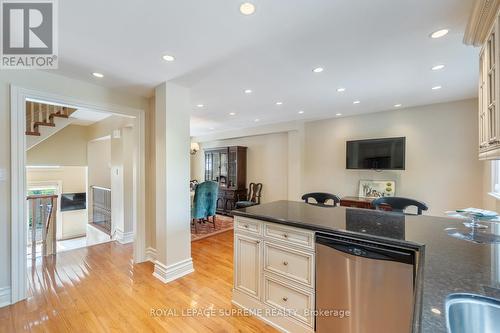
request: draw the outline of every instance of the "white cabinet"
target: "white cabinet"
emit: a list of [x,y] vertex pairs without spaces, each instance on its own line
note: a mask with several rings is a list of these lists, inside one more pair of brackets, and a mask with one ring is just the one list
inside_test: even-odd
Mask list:
[[500,159],[500,109],[499,105],[500,99],[500,72],[499,68],[500,58],[500,16],[497,15],[495,22],[489,32],[480,53],[479,98],[479,152],[480,159]]
[[315,273],[314,232],[307,230],[259,220],[236,216],[235,220],[234,243],[234,277],[233,304],[246,310],[282,331],[310,333],[314,331],[315,285]]
[[260,298],[261,280],[261,275],[260,271],[261,267],[262,247],[262,241],[258,238],[235,234],[234,241],[234,258],[235,262],[234,269],[234,288],[258,299]]

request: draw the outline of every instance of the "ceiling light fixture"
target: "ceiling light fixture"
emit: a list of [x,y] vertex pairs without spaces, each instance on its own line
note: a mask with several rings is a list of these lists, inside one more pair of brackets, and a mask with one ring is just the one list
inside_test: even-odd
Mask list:
[[282,105],[284,103],[282,102],[276,102],[276,105]]
[[101,73],[97,72],[93,72],[92,75],[95,77],[99,78],[103,78],[105,76]]
[[336,113],[336,116],[342,116],[342,113]]
[[259,119],[258,118],[253,121],[258,122],[261,120]]
[[313,71],[315,73],[320,73],[324,71],[324,68],[320,67],[316,67],[318,68],[314,68]]
[[249,2],[246,2],[240,5],[240,12],[244,15],[250,15],[254,14],[255,10],[255,5]]
[[439,90],[443,87],[439,85],[437,86],[432,87],[432,90]]
[[302,110],[298,111],[298,114],[304,114],[304,112],[305,111]]
[[337,92],[342,93],[340,92],[345,92],[346,90],[347,89],[340,87],[342,88],[338,88],[337,91]]
[[362,103],[358,100],[357,100],[352,103],[354,104],[358,104]]
[[237,114],[234,112],[230,112],[229,114],[230,116],[234,116]]
[[402,106],[402,104],[395,104],[394,107],[398,108]]
[[247,89],[243,91],[245,92],[243,93],[247,94],[251,94],[253,91],[251,89]]
[[443,64],[441,64],[439,65],[434,66],[430,69],[433,71],[437,71],[441,70],[445,68],[445,65]]
[[214,127],[210,127],[209,130],[215,130],[215,128]]
[[163,57],[163,61],[164,60],[168,62],[173,62],[175,59],[175,57],[171,55],[163,55],[162,59]]
[[197,107],[199,108],[203,108],[204,106],[204,104],[198,104]]
[[449,30],[447,29],[443,29],[436,31],[431,34],[430,37],[434,39],[440,38],[443,37],[449,33]]

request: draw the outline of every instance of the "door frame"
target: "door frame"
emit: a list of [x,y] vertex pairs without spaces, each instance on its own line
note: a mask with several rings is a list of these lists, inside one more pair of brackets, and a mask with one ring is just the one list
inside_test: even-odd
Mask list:
[[134,190],[133,203],[133,222],[134,228],[133,259],[134,263],[144,262],[146,259],[145,200],[145,110],[104,103],[89,103],[70,96],[63,96],[42,91],[29,89],[10,84],[11,148],[11,305],[27,297],[27,262],[26,258],[27,226],[26,221],[27,217],[25,192],[27,183],[25,170],[26,164],[26,99],[44,100],[63,105],[80,107],[96,111],[131,117],[135,117],[138,129],[136,133],[134,161],[135,165],[133,186]]

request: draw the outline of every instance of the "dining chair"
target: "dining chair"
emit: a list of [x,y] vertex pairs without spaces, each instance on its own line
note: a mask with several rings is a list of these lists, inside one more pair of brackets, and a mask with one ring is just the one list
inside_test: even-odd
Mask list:
[[[302,196],[302,200],[309,204],[319,206],[333,207],[337,206],[338,203],[340,203],[340,199],[337,195],[329,193],[319,192],[314,192],[310,193],[307,193]],[[327,204],[326,204],[329,200],[333,200],[333,205]],[[309,202],[309,199],[313,199],[317,202]]]
[[384,205],[391,207],[392,211],[397,212],[403,213],[409,207],[413,206],[417,208],[417,215],[422,215],[423,211],[427,211],[428,207],[425,203],[413,199],[401,197],[382,197],[376,199],[372,201],[372,205],[375,209],[380,210]]
[[209,217],[212,217],[212,221],[215,230],[216,212],[216,207],[218,195],[219,183],[212,181],[206,181],[197,185],[195,191],[193,202],[193,205],[191,209],[191,215],[192,223],[195,228],[196,233],[197,231],[197,223],[201,223],[210,222]]
[[245,200],[239,201],[237,201],[235,205],[236,209],[249,207],[260,204],[261,195],[263,184],[261,183],[253,183],[253,182],[249,184],[249,188],[247,196]]

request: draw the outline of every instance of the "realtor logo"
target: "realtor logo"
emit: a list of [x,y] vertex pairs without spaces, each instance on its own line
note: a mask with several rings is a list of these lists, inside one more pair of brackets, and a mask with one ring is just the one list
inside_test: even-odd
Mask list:
[[1,61],[0,68],[5,69],[56,69],[58,64],[57,47],[57,13],[56,0],[33,0],[29,1],[11,0],[0,0],[1,4],[2,30],[1,35],[2,39],[1,44]]

